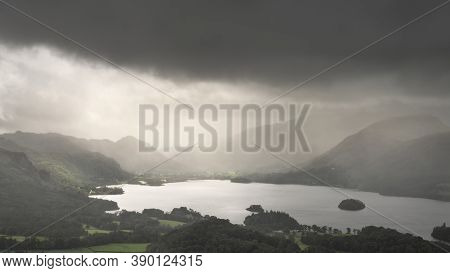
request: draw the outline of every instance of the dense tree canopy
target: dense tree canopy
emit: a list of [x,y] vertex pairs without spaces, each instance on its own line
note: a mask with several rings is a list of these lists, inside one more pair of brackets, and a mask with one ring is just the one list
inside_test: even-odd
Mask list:
[[241,253],[264,252],[298,252],[299,248],[294,242],[280,237],[268,236],[256,231],[250,230],[240,226],[231,224],[228,220],[223,220],[212,217],[209,219],[195,223],[170,232],[162,237],[158,243],[149,246],[149,252],[178,252],[185,253],[204,252]]
[[245,210],[256,213],[263,213],[264,211],[264,210],[261,205],[251,205],[250,207]]
[[433,238],[450,243],[450,227],[447,227],[445,223],[441,226],[437,227],[436,226],[433,230],[432,234],[431,234]]
[[327,234],[307,233],[302,237],[302,243],[309,245],[307,251],[312,252],[359,252],[369,253],[380,252],[387,253],[422,252],[442,252],[443,250],[430,242],[409,234],[404,234],[394,230],[381,227],[368,226],[362,229],[358,235],[335,236]]
[[347,200],[343,200],[338,206],[340,209],[345,210],[355,211],[364,209],[365,208],[365,204],[362,201],[354,199],[345,199]]
[[251,215],[246,217],[244,221],[245,225],[251,228],[265,232],[278,231],[300,230],[301,228],[300,224],[293,218],[286,213],[277,211],[268,211],[260,213]]

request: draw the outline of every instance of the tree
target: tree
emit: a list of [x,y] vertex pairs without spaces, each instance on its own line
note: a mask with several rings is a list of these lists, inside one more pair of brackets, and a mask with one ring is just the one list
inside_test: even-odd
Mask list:
[[271,253],[282,252],[299,252],[300,250],[297,244],[283,236],[268,236],[256,231],[232,224],[227,220],[211,217],[210,219],[198,222],[176,229],[161,237],[158,243],[150,244],[148,248],[149,252],[159,252],[171,253],[175,252],[194,253],[202,252],[215,253],[234,253],[267,252]]
[[293,218],[286,213],[277,211],[267,211],[265,212],[251,215],[246,217],[244,221],[244,224],[249,227],[264,232],[281,231],[300,230],[301,228],[300,224]]
[[251,205],[250,207],[245,210],[256,213],[263,213],[264,211],[264,210],[261,205]]
[[432,232],[432,237],[439,240],[447,242],[450,242],[450,227],[447,227],[445,222],[442,226],[435,227]]

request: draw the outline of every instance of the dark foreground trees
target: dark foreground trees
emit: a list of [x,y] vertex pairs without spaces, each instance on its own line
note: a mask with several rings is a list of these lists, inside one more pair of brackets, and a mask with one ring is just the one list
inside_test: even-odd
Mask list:
[[244,253],[267,252],[271,253],[280,252],[299,252],[299,247],[294,242],[284,238],[265,235],[259,232],[247,229],[241,226],[235,225],[226,220],[211,217],[207,220],[195,223],[172,231],[161,237],[159,243],[151,244],[148,248],[148,252],[166,252],[171,253],[175,252],[184,253],[197,253],[201,252],[210,253]]
[[268,211],[260,213],[251,215],[246,217],[243,223],[248,227],[264,232],[281,231],[300,230],[301,228],[300,224],[293,218],[286,213],[277,211]]
[[442,245],[439,247],[434,244],[419,237],[408,234],[401,233],[395,230],[379,227],[370,226],[362,229],[359,235],[341,236],[335,236],[326,234],[310,233],[303,234],[302,241],[303,243],[309,245],[308,252],[355,252],[374,253],[378,252],[387,253],[423,252],[443,252]]
[[436,226],[433,230],[432,234],[431,234],[433,238],[450,243],[450,227],[447,227],[445,223],[441,226],[437,227]]
[[264,210],[261,205],[252,205],[245,210],[255,213],[263,213],[264,211]]

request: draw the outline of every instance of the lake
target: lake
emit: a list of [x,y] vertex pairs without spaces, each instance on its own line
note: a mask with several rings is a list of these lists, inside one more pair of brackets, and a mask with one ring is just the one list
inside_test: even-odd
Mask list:
[[[94,196],[100,198],[115,201],[121,209],[132,211],[141,211],[146,208],[156,208],[169,211],[176,207],[184,206],[206,214],[228,219],[233,223],[242,224],[246,216],[251,214],[245,209],[252,204],[261,204],[265,210],[277,210],[287,212],[301,224],[324,226],[330,226],[345,231],[346,227],[359,228],[370,225],[389,227],[402,232],[408,231],[366,208],[360,211],[342,211],[337,207],[340,202],[347,197],[329,187],[296,185],[278,185],[259,183],[244,184],[231,182],[226,180],[197,180],[184,182],[169,183],[159,187],[127,184],[121,186],[124,191],[124,195]],[[374,193],[339,189],[354,198],[361,200],[368,206],[376,210],[385,216],[404,226],[425,238],[430,239],[430,235],[434,226],[440,225],[444,222],[450,223],[450,202],[444,202],[418,198],[384,196]]]

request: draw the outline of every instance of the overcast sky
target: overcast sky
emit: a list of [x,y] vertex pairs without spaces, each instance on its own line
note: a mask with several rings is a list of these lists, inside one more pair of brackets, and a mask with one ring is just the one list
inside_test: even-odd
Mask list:
[[[359,0],[263,1],[259,0],[219,1],[153,1],[81,0],[73,1],[49,0],[35,1],[9,0],[13,5],[78,42],[97,52],[186,103],[263,103],[287,89],[443,2],[443,0]],[[171,99],[164,96],[21,15],[0,3],[0,131],[52,131],[84,137],[117,139],[125,135],[137,135],[137,105],[144,103],[175,103]],[[400,32],[281,100],[281,102],[312,102],[314,106],[309,120],[311,129],[332,128],[337,134],[329,134],[319,141],[331,143],[371,122],[390,116],[413,114],[428,114],[437,116],[446,122],[450,123],[450,34],[450,5]]]

